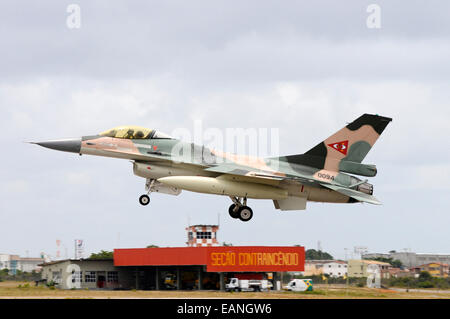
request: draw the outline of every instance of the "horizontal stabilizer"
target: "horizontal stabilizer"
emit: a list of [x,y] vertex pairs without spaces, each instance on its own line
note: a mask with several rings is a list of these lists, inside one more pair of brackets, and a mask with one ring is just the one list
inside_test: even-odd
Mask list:
[[350,197],[358,201],[362,202],[366,202],[372,204],[379,205],[383,204],[380,201],[373,196],[368,194],[351,189],[335,185],[321,183],[322,186],[330,189],[342,194]]

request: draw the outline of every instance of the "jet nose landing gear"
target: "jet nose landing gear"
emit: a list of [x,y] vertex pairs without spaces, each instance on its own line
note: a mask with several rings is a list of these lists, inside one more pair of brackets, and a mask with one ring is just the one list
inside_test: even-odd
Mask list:
[[139,197],[139,203],[144,206],[148,205],[150,202],[150,197],[148,195],[144,194]]
[[147,192],[147,194],[144,194],[139,197],[139,203],[144,206],[148,205],[150,203],[150,199],[149,195],[152,191],[152,187],[154,186],[155,182],[155,180],[153,179],[147,179],[146,182],[145,189]]
[[245,197],[241,203],[241,198],[231,197],[230,198],[232,199],[233,203],[229,208],[229,214],[232,218],[236,219],[240,219],[242,221],[246,222],[252,219],[253,213],[252,209],[250,207],[246,206],[246,202],[247,200]]

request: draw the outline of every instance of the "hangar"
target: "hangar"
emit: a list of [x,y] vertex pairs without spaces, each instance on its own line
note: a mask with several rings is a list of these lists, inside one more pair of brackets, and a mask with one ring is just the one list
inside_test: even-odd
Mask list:
[[43,269],[42,276],[47,282],[54,281],[58,287],[65,289],[79,288],[110,289],[134,289],[151,290],[174,289],[225,289],[225,283],[229,278],[268,279],[272,281],[274,289],[280,289],[279,272],[304,271],[305,252],[304,247],[295,246],[210,246],[208,247],[178,247],[154,248],[114,249],[113,259],[99,260],[94,259],[68,260],[55,261],[42,264]]

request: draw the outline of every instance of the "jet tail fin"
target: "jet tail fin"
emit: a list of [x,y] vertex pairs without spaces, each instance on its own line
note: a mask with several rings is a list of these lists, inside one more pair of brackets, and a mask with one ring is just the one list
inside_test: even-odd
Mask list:
[[314,167],[320,169],[325,169],[335,171],[339,171],[342,162],[350,162],[356,164],[360,164],[375,143],[386,127],[392,120],[391,118],[369,114],[364,114],[305,153],[303,154],[292,155],[279,158],[281,160],[292,163]]

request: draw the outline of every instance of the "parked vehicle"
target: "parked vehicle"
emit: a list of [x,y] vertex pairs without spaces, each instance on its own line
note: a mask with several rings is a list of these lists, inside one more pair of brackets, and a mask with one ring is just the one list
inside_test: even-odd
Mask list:
[[291,291],[312,291],[313,289],[313,284],[312,279],[292,279],[284,289]]
[[226,291],[266,291],[270,289],[271,289],[272,285],[268,280],[262,279],[245,279],[231,278],[230,282],[226,285]]

